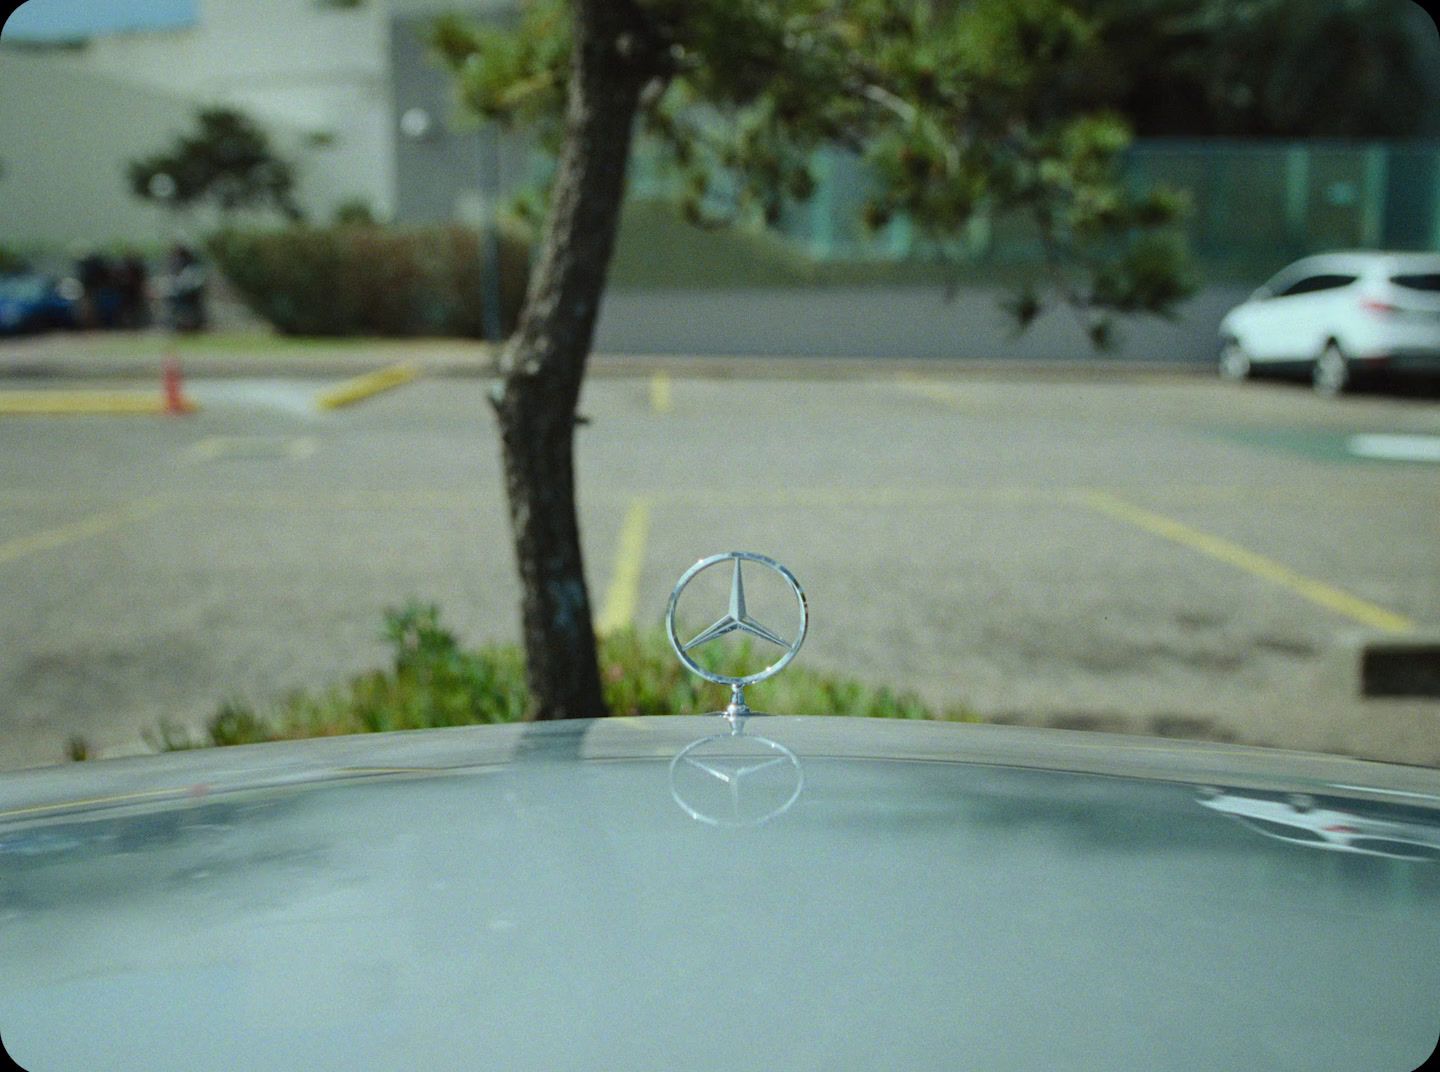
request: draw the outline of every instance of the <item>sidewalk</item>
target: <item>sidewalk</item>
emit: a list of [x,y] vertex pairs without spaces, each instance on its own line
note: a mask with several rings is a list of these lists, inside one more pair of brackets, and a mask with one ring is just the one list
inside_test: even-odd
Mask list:
[[[404,361],[418,364],[426,376],[491,377],[496,373],[494,348],[486,342],[452,339],[293,339],[257,333],[218,333],[184,337],[174,342],[160,332],[89,332],[0,339],[0,381],[35,383],[39,381],[144,381],[159,377],[162,361],[173,346],[187,378],[327,379],[353,377]],[[1083,361],[1024,358],[1005,360],[973,360],[944,358],[714,355],[598,353],[590,358],[591,375],[625,377],[657,373],[715,379],[858,379],[901,375],[1074,380],[1192,379],[1210,377],[1212,369],[1189,362],[1143,362],[1098,358]]]

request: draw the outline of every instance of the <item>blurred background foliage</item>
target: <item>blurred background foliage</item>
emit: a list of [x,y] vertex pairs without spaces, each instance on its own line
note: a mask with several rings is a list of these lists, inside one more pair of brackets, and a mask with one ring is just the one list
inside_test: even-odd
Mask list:
[[263,129],[237,109],[216,106],[197,111],[194,129],[176,137],[168,148],[133,160],[126,171],[133,195],[180,210],[210,204],[225,217],[245,209],[272,210],[291,220],[298,220],[301,214],[294,197],[295,177],[293,166],[275,154]]
[[1416,103],[1427,95],[1427,78],[1415,49],[1414,21],[1428,17],[1406,0],[1074,0],[1079,8],[1097,20],[1103,47],[1110,57],[1095,88],[1127,116],[1141,137],[1400,138],[1416,134],[1423,117]]
[[[1006,198],[1004,162],[975,152],[957,169],[946,160],[983,126],[923,122],[870,144],[857,144],[826,123],[824,114],[857,106],[825,97],[824,57],[801,64],[795,56],[824,39],[805,35],[805,5],[739,4],[708,30],[724,38],[715,66],[741,65],[737,92],[716,85],[713,77],[677,77],[645,113],[612,280],[616,286],[737,285],[749,280],[727,264],[753,263],[756,284],[1013,282],[1053,252],[1122,256],[1121,264],[1090,271],[1088,294],[1125,312],[1144,302],[1165,304],[1200,281],[1185,269],[1184,251],[1208,279],[1254,278],[1281,260],[1329,246],[1412,244],[1429,207],[1410,203],[1434,185],[1432,152],[1384,149],[1391,188],[1376,188],[1374,146],[1355,143],[1414,135],[1432,92],[1416,49],[1416,8],[1387,0],[989,0],[983,3],[895,3],[819,5],[839,13],[832,44],[842,54],[861,26],[876,68],[895,62],[882,49],[887,33],[907,56],[893,85],[894,101],[930,101],[930,112],[965,105],[982,117],[1084,113],[1028,171],[1054,186],[1082,180],[1052,219],[1035,219],[1025,196]],[[461,104],[487,118],[539,131],[543,148],[558,144],[568,29],[562,5],[545,1],[523,5],[519,28],[476,27],[455,16],[437,22],[431,43],[452,67]],[[1081,241],[1123,232],[1132,223],[1128,240],[1056,250],[1054,237],[1072,227]],[[709,240],[684,235],[674,215],[705,229],[728,223],[738,237]],[[516,200],[538,220],[549,170]],[[1138,232],[1168,220],[1173,224],[1164,240],[1140,242]],[[765,70],[778,64],[786,85],[769,98]],[[1380,228],[1368,226],[1375,202],[1390,202]],[[770,110],[797,136],[778,141]],[[1011,140],[991,122],[988,141],[1003,146]]]
[[[1103,38],[1103,15],[1066,0],[971,0],[967,3],[928,3],[911,0],[811,0],[781,5],[758,0],[694,3],[649,0],[636,6],[655,73],[639,99],[639,119],[648,149],[676,178],[678,213],[701,229],[776,227],[817,192],[816,160],[823,150],[847,151],[860,159],[869,179],[859,214],[872,232],[901,216],[928,244],[933,261],[950,259],[949,242],[979,219],[1021,215],[1035,235],[1046,291],[1085,313],[1096,341],[1106,338],[1109,313],[1170,313],[1196,286],[1178,224],[1188,207],[1184,194],[1157,184],[1143,190],[1125,182],[1118,164],[1132,137],[1131,125],[1096,88],[1111,57]],[[537,133],[542,145],[553,149],[562,138],[564,91],[569,75],[570,14],[561,0],[532,0],[513,26],[475,25],[457,16],[439,19],[430,42],[455,75],[459,101],[485,119]],[[1012,308],[1029,311],[1040,289],[1032,285]]]
[[[1277,263],[1323,248],[1385,245],[1400,248],[1429,240],[1440,164],[1432,148],[1372,142],[1416,135],[1435,87],[1415,49],[1415,5],[1387,0],[876,0],[695,3],[640,0],[669,43],[672,73],[644,99],[627,202],[610,279],[614,287],[797,286],[836,284],[1003,285],[1012,291],[1006,306],[1022,325],[1056,296],[1088,311],[1093,338],[1108,338],[1110,313],[1170,312],[1202,282],[1267,276]],[[535,147],[534,182],[512,198],[512,215],[533,229],[506,227],[505,288],[516,291],[511,242],[536,243],[558,146],[571,40],[568,9],[560,0],[528,0],[509,17],[483,23],[451,14],[429,24],[429,44],[451,72],[461,108],[525,133]],[[228,226],[259,212],[295,220],[297,170],[275,152],[259,127],[233,108],[206,108],[186,135],[132,162],[128,180],[135,195],[154,202],[157,173],[174,179],[173,208],[212,207]],[[263,255],[258,235],[252,242],[220,241],[255,311],[284,331],[350,334],[367,329],[363,318],[326,314],[302,276],[282,272],[267,286],[235,258]],[[451,332],[480,313],[442,314],[434,301],[428,309],[383,317],[383,333]],[[403,281],[417,276],[410,240],[370,238],[369,251],[402,261],[370,272]],[[335,210],[336,223],[391,227],[359,200]],[[325,241],[296,234],[297,253],[323,264]],[[337,307],[354,310],[364,304],[342,294]]]

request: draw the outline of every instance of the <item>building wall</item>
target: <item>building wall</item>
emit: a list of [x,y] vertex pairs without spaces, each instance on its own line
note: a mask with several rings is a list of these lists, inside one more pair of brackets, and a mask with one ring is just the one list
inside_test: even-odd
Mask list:
[[[370,0],[352,8],[328,6],[313,0],[199,0],[197,23],[186,28],[101,34],[79,48],[25,49],[0,47],[0,160],[10,175],[0,183],[0,240],[57,246],[72,242],[144,241],[156,232],[157,213],[129,195],[122,176],[125,160],[162,148],[192,122],[195,109],[212,103],[236,107],[265,126],[278,150],[298,167],[298,201],[311,219],[326,221],[343,201],[362,199],[380,218],[405,223],[485,220],[496,199],[493,186],[511,190],[526,173],[531,157],[519,142],[502,139],[497,159],[490,132],[456,112],[451,79],[428,54],[421,35],[434,16],[456,6],[433,0]],[[398,117],[413,107],[424,107],[433,127],[423,138],[402,136]],[[460,9],[483,19],[513,7],[510,0],[472,0]]]
[[[432,223],[458,219],[473,224],[485,223],[497,202],[528,180],[532,161],[528,140],[501,133],[493,124],[482,124],[458,108],[453,79],[430,54],[424,38],[434,13],[419,10],[394,18],[389,35],[392,105],[395,127],[395,221],[404,224]],[[494,16],[494,5],[462,9],[477,20]]]
[[1146,317],[1121,318],[1116,349],[1098,356],[1070,309],[1053,307],[1020,336],[1000,305],[1007,292],[992,287],[967,287],[948,300],[941,284],[922,286],[711,288],[700,290],[612,290],[603,298],[594,348],[601,353],[697,356],[790,356],[904,358],[988,361],[1030,360],[1083,362],[1098,357],[1137,363],[1213,364],[1218,350],[1218,325],[1226,312],[1245,298],[1253,286],[1218,285],[1206,287],[1181,307],[1175,320]]
[[362,198],[382,217],[394,207],[393,143],[388,64],[389,10],[379,0],[347,9],[305,0],[199,0],[197,24],[184,30],[115,34],[95,38],[71,62],[86,70],[183,96],[201,104],[220,103],[238,108],[254,118],[295,128],[308,138],[300,161],[300,202],[312,215],[326,219],[341,201]]
[[125,163],[147,145],[162,145],[192,122],[193,105],[183,97],[73,68],[48,56],[6,51],[0,57],[0,243],[10,246],[61,249],[129,241],[158,241],[165,222],[161,212],[130,195],[125,175]]

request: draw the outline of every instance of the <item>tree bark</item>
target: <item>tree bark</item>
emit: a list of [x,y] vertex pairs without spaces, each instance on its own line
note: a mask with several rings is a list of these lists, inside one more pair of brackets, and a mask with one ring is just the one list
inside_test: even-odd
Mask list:
[[575,499],[574,440],[577,403],[620,215],[633,126],[642,89],[657,72],[659,59],[643,15],[627,0],[571,0],[573,43],[564,140],[552,189],[546,234],[516,332],[500,355],[501,380],[492,398],[498,417],[513,539],[522,586],[522,622],[531,719],[581,718],[608,715],[602,700],[590,603],[585,580]]

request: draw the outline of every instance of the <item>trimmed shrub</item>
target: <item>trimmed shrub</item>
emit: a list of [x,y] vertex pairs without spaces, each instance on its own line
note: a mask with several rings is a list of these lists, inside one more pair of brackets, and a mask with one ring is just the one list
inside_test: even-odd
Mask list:
[[[357,335],[483,337],[482,273],[483,237],[479,231],[458,226],[415,228],[342,225],[327,228],[299,226],[279,230],[221,231],[206,244],[212,258],[251,309],[284,334],[319,336]],[[515,327],[527,284],[529,243],[524,233],[502,227],[498,246],[501,324],[506,335]]]

